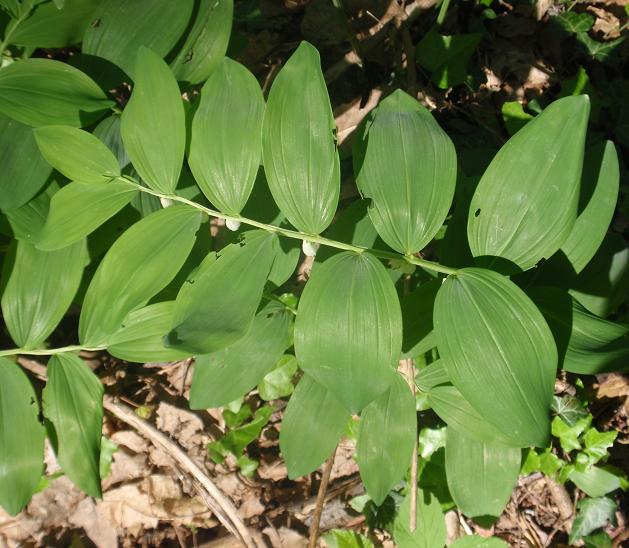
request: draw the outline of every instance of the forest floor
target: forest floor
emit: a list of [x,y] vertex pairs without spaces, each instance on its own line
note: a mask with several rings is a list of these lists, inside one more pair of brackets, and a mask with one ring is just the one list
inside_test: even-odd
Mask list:
[[[629,52],[626,0],[554,2],[452,1],[441,34],[475,36],[455,49],[415,49],[434,23],[438,9],[435,0],[416,0],[405,4],[376,0],[344,0],[346,18],[340,15],[330,0],[246,0],[236,3],[236,24],[229,53],[252,70],[266,91],[284,61],[303,38],[319,47],[338,127],[337,134],[342,154],[358,124],[383,96],[398,86],[417,96],[431,110],[456,143],[462,165],[484,164],[483,151],[503,144],[520,121],[553,98],[581,89],[589,92],[599,113],[596,130],[615,140],[626,162],[629,139],[628,82],[622,78]],[[101,501],[85,496],[60,474],[51,449],[47,448],[47,471],[50,481],[19,516],[12,518],[0,512],[0,546],[18,546],[184,546],[227,547],[239,545],[210,510],[190,472],[173,453],[108,409],[103,434],[111,440],[112,458]],[[130,409],[171,440],[200,466],[218,489],[232,501],[252,535],[262,546],[305,547],[321,476],[320,471],[291,482],[279,453],[278,438],[285,400],[277,399],[268,421],[253,432],[245,453],[258,467],[248,478],[231,455],[218,465],[208,455],[207,444],[221,439],[229,429],[222,409],[190,411],[187,401],[194,364],[187,361],[173,363],[131,364],[100,354],[84,355],[114,401]],[[538,472],[521,479],[503,515],[487,530],[451,509],[445,515],[450,539],[472,531],[484,536],[499,535],[513,547],[565,545],[578,496]],[[629,375],[611,373],[587,380],[584,386],[597,429],[619,431],[608,462],[629,471]],[[355,509],[363,491],[354,457],[354,443],[345,439],[336,451],[320,529],[347,528],[367,532],[366,516]],[[629,545],[629,500],[621,495],[615,525],[607,528],[616,546]],[[627,202],[623,197],[612,229],[626,237],[629,224]],[[557,381],[556,394],[574,394],[574,379],[568,376]],[[348,200],[357,194],[350,175],[344,178],[342,200]],[[293,283],[297,294],[309,267],[305,263]],[[386,546],[394,546],[387,534],[373,531],[374,539]],[[261,405],[256,390],[245,398],[253,410]],[[506,110],[504,103],[519,102],[525,109]],[[23,359],[27,369],[38,372],[38,363]],[[446,65],[440,81],[435,79],[439,62]]]

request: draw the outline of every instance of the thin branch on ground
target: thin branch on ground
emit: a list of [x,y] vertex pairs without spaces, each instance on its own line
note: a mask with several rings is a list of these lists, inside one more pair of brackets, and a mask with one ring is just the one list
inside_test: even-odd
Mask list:
[[332,454],[325,463],[319,488],[315,507],[310,528],[310,532],[308,548],[316,548],[319,532],[320,520],[326,496],[326,493],[336,453],[336,447]]
[[[103,402],[104,409],[121,421],[133,428],[157,447],[165,451],[190,478],[199,495],[225,528],[236,537],[248,548],[258,548],[256,544],[233,504],[219,489],[196,462],[191,459],[177,444],[152,425],[138,416],[130,407],[115,400],[112,396],[105,394]],[[43,380],[47,380],[47,372],[45,366],[33,360],[21,358],[18,361],[22,367]]]

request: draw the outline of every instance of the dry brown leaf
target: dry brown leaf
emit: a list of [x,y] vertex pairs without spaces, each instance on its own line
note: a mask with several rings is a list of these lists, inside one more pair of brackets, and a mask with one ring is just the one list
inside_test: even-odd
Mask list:
[[118,536],[114,527],[102,507],[94,502],[92,498],[84,498],[78,505],[73,513],[69,518],[69,523],[78,528],[82,528],[90,540],[94,543],[97,548],[116,548],[118,545]]

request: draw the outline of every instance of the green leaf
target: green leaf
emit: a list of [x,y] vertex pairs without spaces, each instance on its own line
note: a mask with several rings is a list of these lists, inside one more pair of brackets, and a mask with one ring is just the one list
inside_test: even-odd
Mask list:
[[225,58],[214,71],[201,90],[201,101],[193,119],[189,158],[190,168],[204,195],[222,212],[236,215],[241,212],[251,193],[260,162],[264,100],[258,82],[248,69],[236,62]]
[[543,258],[548,258],[563,245],[572,230],[576,217],[585,140],[589,111],[589,101],[586,95],[562,98],[550,105],[510,139],[498,152],[480,180],[470,205],[468,221],[468,240],[474,257],[484,257],[488,264],[496,263],[498,257],[506,260],[523,270],[529,269]]
[[414,398],[406,382],[400,375],[396,374],[389,389],[366,407],[362,411],[358,437],[356,457],[359,466],[361,478],[369,495],[377,506],[381,505],[389,492],[404,476],[410,465],[412,453],[417,436],[417,424]]
[[173,206],[156,212],[146,217],[129,228],[115,241],[100,264],[86,292],[79,324],[79,339],[84,346],[95,346],[107,344],[111,335],[119,329],[128,313],[143,306],[172,280],[186,259],[195,241],[195,236],[200,224],[200,212],[188,206]]
[[373,542],[368,538],[351,530],[347,530],[333,529],[326,533],[320,537],[325,541],[327,548],[374,548]]
[[[246,233],[243,244],[231,244],[220,251],[217,259],[201,266],[192,280],[186,282],[177,297],[170,333],[166,335],[166,346],[199,354],[211,353],[223,349],[245,336],[250,328],[274,259],[278,243],[276,235],[260,231],[251,231]],[[238,292],[231,289],[238,288]]]
[[440,89],[447,89],[464,82],[468,63],[483,35],[479,33],[452,35],[442,35],[431,29],[416,46],[416,54],[419,64],[432,73],[432,80]]
[[617,52],[618,48],[624,43],[625,36],[609,41],[602,41],[596,40],[590,37],[588,32],[577,32],[577,42],[582,45],[592,59],[603,62],[608,61],[613,54]]
[[309,474],[318,468],[331,454],[341,437],[350,414],[332,392],[326,389],[306,373],[298,384],[287,405],[280,431],[280,447],[288,472],[288,477],[292,479]]
[[619,189],[619,171],[618,158],[614,145],[610,140],[597,146],[589,147],[585,156],[581,186],[581,202],[586,202],[580,206],[580,212],[570,234],[560,249],[565,254],[577,273],[581,272],[592,258],[602,243],[611,221],[616,207]]
[[[371,201],[369,215],[382,239],[390,246],[401,253],[412,254],[424,248],[441,227],[451,205],[456,181],[456,154],[453,143],[427,110],[417,101],[401,90],[397,90],[380,104],[360,135],[354,142],[354,170],[358,186],[363,196]],[[421,154],[408,153],[414,150],[422,150]]]
[[474,268],[465,268],[447,278],[438,293],[435,304],[434,325],[439,352],[451,382],[482,417],[511,439],[516,440],[523,445],[547,446],[549,439],[549,415],[557,364],[557,351],[552,334],[540,312],[524,293],[509,279],[491,271]]
[[613,544],[612,540],[607,533],[603,532],[592,535],[581,538],[583,539],[585,548],[613,548]]
[[577,397],[568,395],[562,396],[557,396],[553,396],[552,411],[558,415],[567,425],[572,426],[578,422],[582,418],[587,417],[588,413],[584,406]]
[[578,33],[582,32],[587,33],[593,25],[594,21],[594,17],[587,13],[579,13],[572,11],[566,11],[558,15],[551,17],[550,22],[558,25],[563,30],[569,33]]
[[583,437],[583,441],[585,445],[585,453],[597,462],[603,459],[609,455],[608,449],[613,446],[614,442],[616,439],[618,432],[614,430],[605,432],[601,432],[593,428],[589,428],[585,433]]
[[333,392],[350,411],[357,413],[389,387],[400,355],[402,339],[402,323],[399,303],[395,288],[386,270],[378,260],[368,253],[359,254],[344,252],[330,258],[313,271],[300,300],[295,327],[295,351],[300,367],[326,388]]
[[101,436],[101,446],[99,462],[99,475],[102,480],[104,480],[109,476],[113,459],[113,455],[118,451],[118,447],[112,440],[105,436]]
[[104,119],[94,128],[93,133],[98,138],[110,149],[117,159],[120,169],[124,168],[129,164],[130,160],[122,142],[120,131],[121,116],[118,114],[114,114]]
[[268,401],[277,399],[291,395],[294,390],[293,377],[297,371],[298,367],[295,357],[291,355],[285,355],[279,360],[274,369],[265,375],[258,385],[258,389],[261,399]]
[[410,533],[409,527],[410,505],[410,493],[405,497],[394,523],[393,534],[398,548],[441,548],[445,545],[447,533],[444,518],[439,501],[432,493],[417,489],[416,530]]
[[113,216],[132,200],[137,195],[138,191],[132,184],[122,181],[116,181],[105,184],[99,184],[80,182],[73,182],[65,186],[53,195],[50,205],[48,216],[36,242],[37,249],[49,251],[61,249],[84,238]]
[[415,291],[403,296],[400,302],[403,322],[403,333],[402,358],[411,358],[419,356],[436,346],[436,342],[433,329],[433,311],[435,298],[441,284],[440,280],[434,280],[421,284]]
[[91,20],[91,16],[98,4],[98,0],[66,0],[61,10],[52,2],[42,3],[35,8],[29,17],[16,26],[10,36],[10,44],[26,47],[49,48],[62,48],[81,42],[84,33]]
[[100,455],[102,431],[103,408],[102,403],[104,390],[100,381],[80,358],[73,354],[65,353],[52,356],[48,364],[48,380],[43,393],[43,404],[44,414],[54,426],[57,440],[57,456],[60,464],[68,478],[81,489],[91,496],[101,497],[100,470]]
[[415,380],[417,387],[422,391],[427,392],[436,387],[443,384],[449,384],[449,379],[447,375],[447,372],[441,360],[438,360],[420,369]]
[[184,81],[190,84],[198,84],[207,79],[221,61],[227,49],[231,32],[233,12],[233,0],[201,0],[199,5],[194,24],[190,31],[186,33],[186,40],[180,51],[171,64],[171,69],[179,81]]
[[534,117],[530,114],[525,112],[522,105],[519,101],[504,102],[501,110],[504,123],[509,135],[513,135],[528,123]]
[[180,360],[190,356],[189,353],[164,347],[163,342],[163,337],[170,327],[175,305],[174,301],[166,301],[152,304],[130,312],[124,320],[120,329],[111,335],[108,342],[107,349],[110,354],[121,359],[134,362],[164,362]]
[[0,505],[11,515],[16,515],[24,508],[37,488],[43,469],[45,431],[39,420],[39,407],[36,394],[27,377],[20,367],[6,358],[0,356]]
[[256,386],[266,374],[275,366],[290,343],[291,318],[289,313],[281,307],[269,305],[256,314],[251,327],[243,337],[226,347],[211,354],[197,355],[190,395],[190,408],[195,409],[202,409],[220,407],[244,395]]
[[194,2],[190,0],[179,0],[175,2],[168,0],[144,0],[140,2],[130,2],[126,0],[103,0],[93,14],[92,24],[88,27],[83,40],[83,53],[106,59],[121,68],[134,79],[138,76],[134,70],[137,52],[143,46],[149,48],[161,57],[166,56],[183,34],[190,19]]
[[224,457],[229,453],[240,456],[247,446],[252,442],[258,438],[262,429],[268,422],[275,408],[269,406],[264,406],[256,410],[252,421],[229,431],[225,437],[218,441],[208,444],[208,449],[211,453],[213,451]]
[[177,82],[167,65],[157,54],[145,47],[139,47],[136,63],[135,83],[131,97],[121,117],[121,133],[124,144],[133,165],[148,186],[166,194],[172,194],[176,188],[183,162],[186,137],[184,109]]
[[47,187],[45,191],[39,194],[24,205],[18,208],[6,212],[6,216],[13,232],[13,237],[17,240],[23,240],[32,243],[37,241],[45,223],[49,208],[50,198],[58,189],[57,183],[53,180]]
[[21,207],[34,197],[46,182],[52,170],[48,164],[41,155],[35,141],[32,128],[1,114],[0,115],[0,164],[3,168],[0,172],[0,210],[11,210]]
[[592,466],[584,471],[574,469],[570,472],[569,479],[581,490],[591,497],[601,497],[622,487],[621,479],[615,474],[603,468],[595,466]]
[[[451,428],[467,434],[480,441],[508,446],[518,447],[522,444],[503,433],[481,416],[461,394],[457,388],[445,385],[432,387],[427,394],[430,405],[438,416]],[[442,360],[436,363],[442,364]]]
[[487,538],[476,535],[469,535],[467,536],[459,537],[449,546],[452,548],[508,548],[509,545],[505,541],[498,537],[493,537]]
[[555,417],[552,422],[552,435],[560,439],[560,445],[565,452],[581,449],[581,445],[579,441],[580,436],[591,423],[592,418],[589,414],[588,416],[578,421],[573,425],[568,425],[559,417]]
[[19,241],[17,245],[17,253],[12,272],[2,297],[1,306],[4,320],[10,335],[20,348],[30,349],[39,348],[61,320],[71,303],[79,287],[87,257],[85,240],[56,251],[40,251],[27,241]]
[[521,461],[521,449],[507,447],[495,444],[486,444],[448,427],[446,446],[446,470],[449,489],[453,499],[461,511],[469,517],[486,516],[499,516],[506,505],[517,482]]
[[612,499],[605,497],[589,498],[581,499],[577,504],[577,512],[572,527],[569,538],[571,544],[594,531],[605,526],[608,522],[615,523],[615,513],[617,508],[616,504]]
[[331,223],[336,209],[340,188],[340,170],[339,159],[335,144],[335,123],[323,75],[321,71],[319,53],[312,45],[303,41],[275,78],[269,93],[263,128],[263,156],[266,175],[271,192],[280,209],[294,227],[305,233],[319,234]]
[[107,182],[113,177],[120,175],[120,169],[117,159],[102,141],[90,133],[73,127],[56,125],[37,128],[34,132],[38,147],[46,160],[53,167],[71,180],[76,180],[87,183],[100,183]]
[[26,59],[11,64],[0,71],[0,112],[24,124],[37,127],[56,124],[77,127],[88,125],[97,119],[99,112],[108,108],[114,104],[104,93],[92,79],[78,69],[59,61],[47,59]]
[[564,370],[575,373],[592,375],[626,368],[629,357],[629,326],[604,320],[589,312],[562,290],[550,287],[535,287],[527,291],[545,316],[552,330],[563,358],[563,364],[560,359],[560,365]]

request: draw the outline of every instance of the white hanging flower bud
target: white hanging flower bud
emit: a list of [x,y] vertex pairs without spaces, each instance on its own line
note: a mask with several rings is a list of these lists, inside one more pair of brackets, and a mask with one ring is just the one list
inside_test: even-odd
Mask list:
[[225,219],[225,227],[231,231],[237,231],[240,227],[241,224],[240,221],[232,219]]
[[315,257],[318,249],[321,245],[319,243],[311,242],[312,241],[303,240],[302,243],[302,250],[305,255],[309,257]]
[[172,200],[168,198],[160,197],[159,199],[161,204],[164,209],[173,205],[173,201]]

